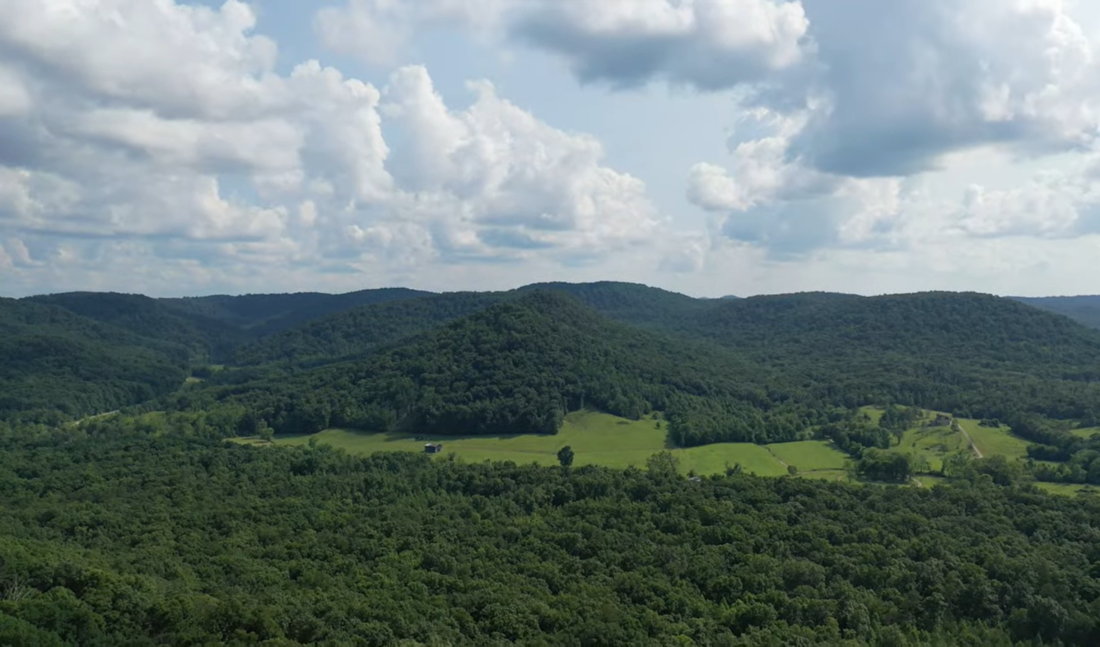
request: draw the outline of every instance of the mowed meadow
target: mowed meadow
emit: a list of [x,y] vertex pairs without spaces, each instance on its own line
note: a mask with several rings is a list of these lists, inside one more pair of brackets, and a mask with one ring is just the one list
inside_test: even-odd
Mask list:
[[[635,421],[596,411],[580,411],[569,414],[557,435],[463,436],[433,436],[401,433],[373,434],[344,429],[331,429],[309,436],[276,437],[271,443],[257,438],[236,438],[233,442],[260,447],[274,445],[299,446],[314,442],[345,450],[351,454],[366,455],[382,452],[423,452],[426,443],[438,443],[444,445],[436,460],[452,456],[467,462],[497,461],[548,466],[558,465],[557,451],[568,445],[574,451],[574,466],[594,465],[613,468],[644,467],[652,455],[667,450],[676,458],[682,474],[704,475],[719,474],[739,465],[744,472],[766,477],[794,474],[809,478],[848,481],[848,457],[830,441],[817,440],[761,445],[745,443],[722,443],[690,448],[677,448],[668,446],[666,423],[656,414]],[[928,427],[936,412],[929,412],[927,418],[910,430],[889,451],[923,457],[929,471],[916,477],[913,484],[926,488],[942,481],[939,475],[945,457],[953,453],[969,451],[970,444],[961,432],[949,427]],[[955,418],[984,457],[1003,456],[1010,460],[1026,459],[1028,442],[1013,435],[1008,427],[982,427],[977,420]],[[1052,493],[1070,495],[1093,488],[1083,485],[1039,483],[1042,488]],[[868,406],[862,410],[875,422],[882,416],[882,409]],[[1099,430],[1080,430],[1082,436]]]
[[[681,472],[703,475],[720,473],[739,464],[743,471],[761,476],[781,476],[789,473],[789,466],[794,466],[801,476],[843,479],[846,456],[826,441],[808,441],[764,446],[745,443],[725,443],[683,449],[667,447],[666,422],[650,416],[636,422],[600,412],[584,411],[569,414],[557,435],[465,436],[436,437],[397,433],[370,434],[340,429],[331,429],[310,436],[276,437],[273,442],[278,445],[304,445],[312,440],[360,455],[391,451],[423,452],[426,442],[442,443],[444,449],[437,457],[455,456],[467,461],[509,461],[522,464],[558,465],[557,453],[562,447],[571,446],[575,455],[574,466],[593,465],[616,468],[643,467],[651,456],[667,449],[677,458]],[[236,439],[244,444],[265,445],[264,441],[253,439]]]

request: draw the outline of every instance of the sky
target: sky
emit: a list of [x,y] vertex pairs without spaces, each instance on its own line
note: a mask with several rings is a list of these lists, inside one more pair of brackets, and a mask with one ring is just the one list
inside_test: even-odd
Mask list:
[[819,290],[867,294],[951,290],[1026,296],[1100,293],[1100,8],[1099,3],[1045,0],[376,0],[183,2],[171,0],[0,0],[0,296],[83,290],[137,292],[159,296],[305,291],[340,292],[396,285],[436,291],[506,289],[541,281],[630,280],[698,296],[747,295]]

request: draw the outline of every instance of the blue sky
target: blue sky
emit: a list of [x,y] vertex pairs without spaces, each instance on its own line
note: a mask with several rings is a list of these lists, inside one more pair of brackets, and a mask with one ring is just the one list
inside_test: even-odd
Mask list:
[[818,290],[874,293],[945,289],[1027,295],[1100,293],[1095,261],[1100,251],[1100,173],[1096,148],[1100,125],[1099,8],[1060,0],[614,0],[335,0],[318,4],[271,0],[187,3],[168,0],[13,0],[0,32],[0,294],[9,296],[83,289],[171,295],[309,290],[338,291],[397,285],[436,290],[501,289],[538,281],[629,280],[703,296]]

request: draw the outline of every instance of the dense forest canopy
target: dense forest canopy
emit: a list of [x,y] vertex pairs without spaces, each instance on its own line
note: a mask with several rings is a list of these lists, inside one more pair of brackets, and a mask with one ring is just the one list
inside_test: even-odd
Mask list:
[[[1100,439],[1081,428],[1100,424],[1100,332],[1020,302],[982,295],[935,293],[868,298],[827,293],[707,300],[626,284],[542,284],[509,292],[433,294],[397,289],[334,295],[309,294],[167,299],[81,293],[0,302],[0,645],[272,644],[440,644],[979,645],[1100,644],[1100,505],[1094,497],[1046,497],[1029,480],[1100,485]],[[1027,443],[1027,460],[975,459],[969,450],[944,457],[939,488],[905,488],[743,475],[738,464],[721,476],[684,479],[669,451],[654,456],[643,471],[577,467],[563,445],[555,468],[455,461],[405,453],[354,457],[323,446],[245,447],[223,442],[227,436],[311,433],[335,425],[370,431],[495,435],[557,432],[565,414],[586,407],[635,419],[659,410],[670,444],[685,447],[728,441],[767,443],[814,438],[846,453],[851,478],[899,484],[928,469],[895,445],[931,411],[946,411],[999,429],[1002,422]],[[74,421],[119,408],[123,414]],[[874,419],[859,407],[880,404]]]
[[179,344],[189,349],[193,363],[216,363],[225,361],[229,352],[247,338],[243,331],[225,322],[199,314],[180,311],[161,301],[140,295],[109,293],[66,293],[54,295],[32,297],[23,301],[57,306],[84,317],[125,330],[139,336]]
[[63,308],[34,302],[0,299],[0,418],[11,417],[62,419],[107,411],[144,401],[178,388],[186,376],[190,353],[186,346],[136,335],[124,329],[90,320]]
[[[469,294],[426,298],[356,310],[269,338],[252,348],[259,357],[279,356],[272,348],[299,348],[299,356],[324,357],[323,349],[343,348],[343,362],[305,371],[272,370],[265,378],[183,393],[167,406],[188,409],[226,406],[242,413],[242,430],[262,421],[281,433],[311,433],[333,425],[376,431],[403,429],[435,434],[554,433],[566,413],[587,405],[633,419],[655,409],[668,413],[670,440],[683,447],[724,441],[779,442],[809,437],[813,426],[836,420],[838,410],[878,403],[895,403],[954,412],[976,418],[1009,418],[1021,412],[1082,421],[1095,421],[1100,410],[1100,334],[1065,319],[1007,300],[979,295],[929,294],[870,299],[840,295],[799,295],[708,303],[706,313],[667,322],[667,328],[629,326],[606,318],[580,300],[556,291],[531,290],[507,299]],[[451,322],[419,333],[418,322],[431,319]]]
[[1074,296],[1072,297],[1057,297],[1017,298],[1019,301],[1038,308],[1066,316],[1092,328],[1100,328],[1100,296]]
[[161,300],[172,309],[216,319],[249,331],[255,337],[288,329],[314,319],[353,308],[362,306],[414,298],[431,294],[427,292],[402,288],[383,288],[336,295],[317,293],[278,294],[233,296],[223,295]]
[[298,326],[269,335],[238,349],[234,358],[237,364],[250,366],[272,363],[328,363],[364,354],[381,346],[475,313],[504,300],[504,296],[498,293],[451,293],[382,303],[377,305],[357,307],[332,316],[322,317]]
[[95,437],[76,430],[6,432],[0,429],[0,645],[284,644],[501,644],[920,645],[1096,644],[1100,639],[1100,502],[1045,496],[1023,485],[998,486],[981,472],[936,489],[853,486],[792,478],[766,479],[737,475],[691,480],[678,476],[667,456],[655,458],[647,471],[471,464],[396,453],[357,459],[326,448],[254,449],[169,432],[155,437],[99,427]]
[[[936,293],[868,298],[834,294],[801,294],[743,299],[696,299],[639,285],[606,282],[591,284],[540,284],[509,292],[430,294],[400,289],[371,290],[343,295],[304,294],[157,300],[127,295],[69,294],[11,302],[26,307],[48,303],[73,315],[69,329],[86,327],[95,334],[111,331],[148,361],[174,367],[139,390],[103,357],[124,358],[133,353],[85,352],[64,371],[103,376],[97,383],[16,363],[9,372],[25,385],[8,390],[5,412],[39,408],[33,380],[46,380],[45,392],[69,415],[83,415],[137,403],[178,390],[186,370],[206,380],[149,406],[185,409],[223,407],[245,434],[262,421],[283,433],[311,432],[333,424],[374,430],[418,428],[435,433],[491,433],[552,432],[567,412],[585,405],[632,418],[656,409],[668,413],[670,441],[685,446],[724,441],[770,442],[809,437],[814,426],[837,421],[838,411],[869,404],[895,403],[948,411],[970,417],[1008,419],[1020,413],[1090,423],[1100,416],[1100,334],[1066,319],[1014,301],[984,295]],[[227,365],[225,370],[205,369],[203,360]]]

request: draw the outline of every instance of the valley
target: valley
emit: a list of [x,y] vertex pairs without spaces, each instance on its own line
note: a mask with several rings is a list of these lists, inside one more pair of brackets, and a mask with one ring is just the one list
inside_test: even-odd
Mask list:
[[727,299],[697,299],[639,285],[554,283],[501,292],[435,294],[399,289],[182,299],[85,293],[0,301],[0,562],[0,644],[824,644],[1014,644],[1094,644],[1099,632],[1095,546],[1100,540],[1100,332],[1059,313],[991,295],[934,293],[870,297],[814,293]]

